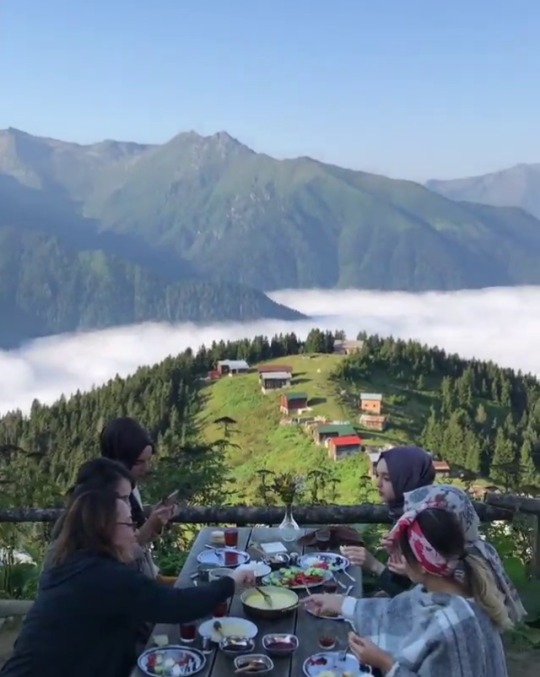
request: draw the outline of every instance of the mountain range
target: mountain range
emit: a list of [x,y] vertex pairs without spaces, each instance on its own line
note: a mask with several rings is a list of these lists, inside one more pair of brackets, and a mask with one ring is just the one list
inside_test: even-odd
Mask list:
[[501,171],[473,177],[445,181],[433,180],[427,182],[427,187],[451,199],[479,202],[494,206],[501,206],[520,207],[540,220],[540,163],[534,164],[521,164]]
[[148,319],[180,321],[238,320],[271,317],[293,320],[301,315],[270,300],[263,292],[282,288],[353,288],[420,291],[540,283],[540,221],[523,209],[454,200],[439,194],[443,187],[393,179],[325,164],[306,157],[281,161],[253,151],[223,131],[206,138],[193,132],[182,133],[160,146],[113,141],[84,145],[35,136],[13,129],[0,132],[0,312],[6,321],[0,330],[0,346],[49,333],[115,325]]

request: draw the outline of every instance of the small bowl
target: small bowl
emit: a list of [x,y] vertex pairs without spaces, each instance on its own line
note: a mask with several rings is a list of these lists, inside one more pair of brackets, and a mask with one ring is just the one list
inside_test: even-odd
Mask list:
[[265,562],[270,566],[272,571],[275,571],[286,566],[290,563],[290,556],[285,553],[277,553],[266,558]]
[[231,657],[235,657],[243,654],[247,654],[254,651],[255,645],[255,640],[246,637],[230,636],[222,639],[219,644],[219,647],[224,654]]
[[256,675],[267,674],[274,669],[274,663],[269,657],[264,654],[247,654],[242,656],[241,656],[234,659],[234,666],[236,670],[245,666],[251,662],[257,662],[260,666],[259,668],[242,672],[246,675]]
[[288,656],[293,654],[299,647],[299,640],[297,636],[293,634],[284,633],[268,634],[263,636],[262,643],[264,649],[270,656]]
[[226,576],[230,576],[233,573],[234,569],[223,567],[216,567],[208,571],[208,578],[209,582],[217,580]]
[[265,576],[271,573],[271,566],[264,562],[254,561],[239,566],[238,569],[241,570],[247,570],[252,571],[257,580],[259,581]]

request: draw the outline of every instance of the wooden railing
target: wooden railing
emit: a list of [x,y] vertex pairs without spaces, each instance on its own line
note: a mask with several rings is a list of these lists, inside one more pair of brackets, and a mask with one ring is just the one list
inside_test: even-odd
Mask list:
[[[284,512],[284,507],[266,506],[236,506],[184,506],[173,520],[177,523],[192,524],[235,524],[239,525],[256,524],[276,525],[281,522]],[[511,521],[518,513],[536,516],[536,523],[533,544],[533,559],[531,568],[535,575],[540,576],[540,498],[534,498],[508,494],[488,493],[483,502],[473,501],[474,506],[482,522]],[[375,523],[388,524],[392,521],[385,505],[362,504],[355,506],[327,505],[297,505],[294,510],[295,519],[302,525]],[[62,512],[61,508],[17,508],[0,508],[0,523],[50,523],[55,521]]]

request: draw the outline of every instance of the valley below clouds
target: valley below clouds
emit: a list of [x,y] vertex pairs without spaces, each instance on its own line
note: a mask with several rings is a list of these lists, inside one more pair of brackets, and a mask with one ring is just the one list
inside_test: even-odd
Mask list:
[[359,331],[403,338],[411,338],[458,353],[464,357],[492,360],[500,365],[540,375],[540,287],[511,287],[441,293],[437,292],[421,293],[300,290],[284,290],[270,294],[271,298],[310,316],[309,320],[290,322],[270,320],[202,326],[148,323],[85,333],[58,335],[34,341],[15,350],[0,352],[0,414],[19,408],[27,412],[35,398],[48,405],[63,394],[67,396],[102,384],[117,375],[127,376],[141,366],[150,365],[190,347],[196,350],[200,345],[222,340],[228,340],[293,331],[303,338],[312,327],[345,330],[349,338],[355,338]]

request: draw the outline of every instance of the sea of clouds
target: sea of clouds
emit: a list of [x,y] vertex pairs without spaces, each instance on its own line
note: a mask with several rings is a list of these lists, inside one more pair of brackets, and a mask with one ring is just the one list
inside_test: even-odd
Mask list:
[[314,319],[289,323],[271,320],[243,323],[219,324],[199,327],[189,324],[170,325],[150,323],[93,332],[54,336],[32,342],[16,350],[0,353],[0,414],[18,408],[27,411],[35,397],[43,403],[51,403],[61,395],[87,390],[117,375],[126,376],[142,365],[150,365],[190,347],[195,349],[214,340],[233,340],[260,334],[269,335],[292,330],[302,337],[314,326],[324,329],[344,329],[349,338],[355,338],[359,331],[417,339],[469,357],[493,360],[501,365],[540,375],[540,287],[514,287],[445,293],[433,292],[418,294],[390,292],[287,290],[271,293],[273,299],[300,311]]

